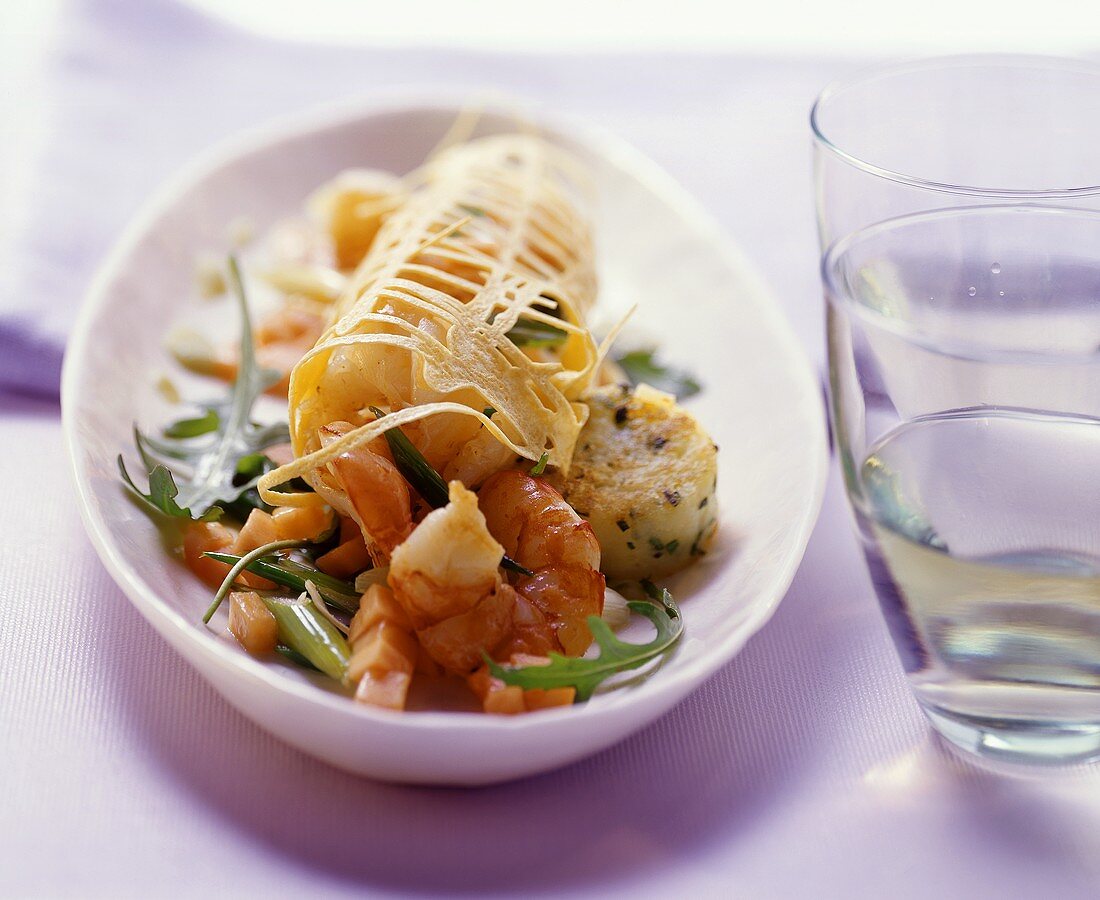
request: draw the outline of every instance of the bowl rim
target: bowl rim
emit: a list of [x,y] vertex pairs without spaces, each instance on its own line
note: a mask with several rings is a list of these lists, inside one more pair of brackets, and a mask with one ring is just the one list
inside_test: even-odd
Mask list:
[[962,68],[1001,68],[1038,69],[1095,76],[1100,90],[1100,64],[1087,59],[1049,55],[1020,53],[970,53],[916,58],[864,67],[850,75],[833,81],[824,88],[811,106],[809,120],[815,146],[853,167],[876,177],[931,192],[1017,200],[1067,199],[1100,194],[1100,183],[1067,188],[1027,189],[976,186],[927,179],[910,172],[904,172],[880,165],[849,151],[829,137],[822,121],[828,104],[845,91],[876,80],[918,72]]
[[109,297],[109,287],[124,270],[138,243],[189,189],[241,157],[320,131],[337,130],[361,120],[394,113],[456,115],[471,106],[469,92],[381,90],[353,99],[287,114],[223,140],[182,167],[156,191],[122,233],[92,279],[66,349],[62,372],[61,401],[64,439],[86,532],[106,569],[141,614],[193,665],[189,648],[236,677],[257,680],[289,699],[327,707],[337,714],[372,723],[384,729],[506,733],[517,730],[555,729],[562,720],[625,713],[639,706],[665,710],[734,658],[748,639],[771,618],[794,578],[822,506],[828,467],[825,419],[818,378],[796,335],[756,269],[708,211],[655,162],[607,129],[540,109],[528,101],[495,94],[482,105],[488,113],[535,114],[534,121],[555,136],[567,138],[625,170],[700,230],[752,287],[743,301],[752,303],[784,352],[784,367],[801,386],[807,427],[805,448],[811,494],[785,553],[771,564],[776,576],[749,608],[726,648],[685,661],[679,669],[632,689],[606,710],[590,703],[539,711],[538,715],[512,717],[448,711],[393,712],[364,705],[283,675],[279,669],[239,652],[211,634],[200,639],[193,624],[161,600],[156,589],[131,568],[111,538],[110,528],[96,511],[90,484],[83,470],[77,417],[87,385],[81,381],[94,321]]

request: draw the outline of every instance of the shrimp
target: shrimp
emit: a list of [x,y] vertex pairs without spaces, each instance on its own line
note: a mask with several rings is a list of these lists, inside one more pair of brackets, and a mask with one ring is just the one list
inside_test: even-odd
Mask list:
[[575,512],[555,489],[545,482],[514,470],[498,472],[486,480],[479,493],[479,504],[490,532],[503,546],[506,553],[522,565],[534,571],[533,576],[519,576],[513,582],[514,589],[531,606],[525,613],[529,627],[517,629],[515,652],[543,653],[530,638],[540,630],[534,623],[539,615],[545,619],[561,648],[568,655],[581,655],[593,640],[586,619],[602,612],[605,580],[600,571],[600,546],[590,525]]
[[[580,655],[592,641],[586,617],[601,613],[605,580],[599,571],[599,547],[589,526],[547,484],[514,471],[491,476],[477,497],[455,480],[450,486],[450,504],[427,515],[407,541],[392,553],[389,584],[410,618],[427,653],[449,671],[465,675],[481,662],[482,651],[502,660],[518,654],[543,655],[551,651]],[[535,570],[533,575],[519,577],[511,585],[503,580],[499,566],[506,548],[522,557],[521,563]]]
[[388,581],[391,589],[408,616],[426,653],[449,672],[466,675],[482,662],[482,651],[491,651],[511,635],[516,594],[501,578],[499,566],[505,550],[489,533],[476,496],[457,481],[450,482],[448,505],[428,513],[408,539],[392,552]]
[[[390,459],[368,446],[362,446],[340,456],[329,463],[329,469],[343,494],[343,498],[328,486],[318,484],[318,492],[339,511],[348,515],[358,523],[374,563],[379,566],[387,564],[394,549],[408,538],[413,529],[411,497],[407,483]],[[323,427],[321,436],[322,446],[350,430],[352,426],[344,421]]]

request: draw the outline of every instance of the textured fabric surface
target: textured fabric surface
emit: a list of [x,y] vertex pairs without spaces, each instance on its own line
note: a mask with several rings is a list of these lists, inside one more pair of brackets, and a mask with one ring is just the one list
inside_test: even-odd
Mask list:
[[[0,514],[0,561],[7,576],[0,632],[0,895],[85,897],[469,894],[792,897],[1090,897],[1100,892],[1100,792],[1095,769],[1028,777],[987,773],[941,749],[910,697],[874,601],[836,478],[794,585],[774,619],[736,659],[666,717],[621,745],[560,771],[508,785],[474,791],[389,787],[345,775],[282,745],[232,710],[152,632],[102,570],[79,525],[53,400],[56,350],[97,260],[149,190],[194,152],[245,124],[386,84],[505,85],[563,110],[599,119],[654,156],[715,212],[764,270],[810,353],[820,362],[820,324],[805,113],[819,85],[849,68],[848,64],[718,57],[586,56],[534,57],[272,46],[215,27],[183,10],[133,1],[72,8],[48,81],[53,93],[50,132],[32,177],[36,202],[11,249],[21,265],[0,324],[4,383],[47,396],[0,398],[0,441],[10,478]],[[46,308],[30,331],[12,316]],[[32,341],[55,350],[43,358],[28,350]]]

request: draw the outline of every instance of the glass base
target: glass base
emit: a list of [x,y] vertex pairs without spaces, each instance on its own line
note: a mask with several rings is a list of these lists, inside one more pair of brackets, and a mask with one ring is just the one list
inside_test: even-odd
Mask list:
[[1000,762],[1043,766],[1074,765],[1100,759],[1100,723],[1059,723],[1026,719],[986,718],[962,715],[957,712],[924,706],[923,710],[939,734],[956,747],[975,755]]

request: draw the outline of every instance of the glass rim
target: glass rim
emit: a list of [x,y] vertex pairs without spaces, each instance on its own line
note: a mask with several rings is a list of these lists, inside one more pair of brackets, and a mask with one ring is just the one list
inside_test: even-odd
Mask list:
[[963,338],[935,336],[906,320],[877,311],[854,298],[851,292],[841,286],[837,277],[838,261],[854,246],[864,240],[911,225],[975,215],[1033,215],[1085,219],[1100,227],[1100,210],[1084,208],[1021,203],[1017,204],[986,204],[952,207],[906,214],[883,220],[850,233],[834,241],[821,257],[820,275],[827,303],[839,305],[872,326],[889,332],[917,346],[935,353],[973,361],[1004,362],[1025,362],[1033,364],[1100,364],[1100,346],[1090,352],[1071,352],[1028,350],[991,346]]
[[1012,67],[1071,72],[1095,76],[1100,84],[1100,64],[1084,59],[1035,54],[1005,53],[973,53],[918,58],[866,67],[851,75],[834,81],[827,85],[816,98],[810,110],[810,124],[815,144],[849,165],[877,177],[929,191],[993,198],[1034,199],[1062,199],[1100,194],[1100,184],[1052,189],[1028,189],[985,187],[937,181],[878,165],[847,151],[827,136],[821,122],[822,114],[828,103],[841,93],[857,85],[885,77],[914,72],[956,68]]

